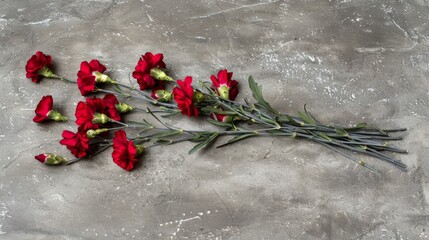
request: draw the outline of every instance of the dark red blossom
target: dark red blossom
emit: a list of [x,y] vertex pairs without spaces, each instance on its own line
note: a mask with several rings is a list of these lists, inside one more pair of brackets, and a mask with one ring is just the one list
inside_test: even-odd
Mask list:
[[182,113],[190,117],[190,116],[194,116],[198,117],[199,113],[199,111],[194,104],[194,90],[192,86],[191,85],[192,81],[192,77],[188,76],[186,77],[185,77],[184,81],[180,80],[177,81],[177,84],[180,86],[173,89],[173,95],[178,107]]
[[42,163],[46,163],[45,162],[48,156],[47,154],[40,154],[36,156],[35,155],[35,159],[36,159]]
[[113,141],[113,148],[112,157],[114,162],[119,166],[124,169],[128,171],[133,170],[134,166],[138,161],[137,157],[144,149],[143,147],[138,145],[136,147],[132,141],[128,141],[126,137],[126,132],[122,130],[118,130],[115,134]]
[[95,80],[95,76],[87,75],[88,76],[79,77],[78,80],[78,87],[82,95],[83,96],[87,95],[95,91],[96,82]]
[[76,124],[81,125],[88,122],[92,122],[95,113],[99,113],[107,115],[110,118],[117,121],[121,120],[120,116],[117,110],[115,105],[119,103],[115,96],[111,94],[107,94],[103,99],[95,97],[87,98],[85,102],[80,101],[77,106],[75,114],[76,118]]
[[77,106],[76,109],[75,113],[76,121],[75,121],[77,125],[81,125],[87,122],[92,122],[93,116],[93,114],[96,112],[84,102],[80,101]]
[[234,101],[238,93],[238,83],[236,80],[232,80],[232,77],[233,73],[229,71],[228,73],[226,69],[219,71],[217,77],[213,75],[210,77],[212,82],[212,87],[222,98]]
[[151,70],[155,68],[165,68],[166,66],[164,62],[163,61],[163,54],[159,53],[154,55],[150,52],[146,52],[139,60],[135,68],[135,70],[133,73],[133,77],[138,80],[137,81],[140,87],[140,90],[150,89],[155,87],[160,81],[155,79],[151,74]]
[[66,130],[64,130],[62,134],[63,139],[60,142],[60,144],[64,145],[70,150],[73,155],[79,158],[82,158],[87,156],[89,151],[89,140],[86,134],[86,131],[79,131],[76,133]]
[[26,76],[27,78],[31,78],[34,83],[36,83],[40,82],[40,81],[43,76],[48,77],[50,77],[50,74],[54,74],[49,69],[49,68],[51,64],[51,56],[43,54],[43,52],[39,51],[29,59],[25,67],[26,71]]
[[67,118],[61,115],[58,111],[54,110],[53,109],[53,99],[51,95],[47,95],[42,97],[35,110],[35,116],[33,119],[34,122],[39,123],[44,121],[48,119],[56,121],[65,121],[68,119]]
[[53,106],[53,99],[51,95],[46,95],[48,96],[43,96],[39,103],[38,104],[35,110],[36,115],[35,116],[33,119],[34,122],[38,123],[43,121],[47,119],[48,117],[49,112],[52,110]]
[[104,102],[106,115],[107,115],[112,119],[118,121],[122,120],[121,119],[120,115],[116,107],[117,104],[119,104],[119,102],[116,97],[112,94],[106,94],[103,99]]
[[95,91],[96,83],[100,81],[102,77],[107,78],[107,76],[103,74],[106,69],[107,68],[103,65],[97,60],[94,59],[89,62],[85,61],[81,62],[80,70],[77,74],[78,78],[77,81],[78,87],[82,95],[84,96]]

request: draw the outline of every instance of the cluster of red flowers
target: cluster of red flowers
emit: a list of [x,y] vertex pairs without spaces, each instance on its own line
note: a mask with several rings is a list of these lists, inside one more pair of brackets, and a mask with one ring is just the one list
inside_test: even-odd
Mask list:
[[[132,107],[124,103],[119,103],[114,94],[107,94],[102,98],[92,97],[78,103],[75,112],[76,122],[78,129],[76,133],[67,130],[63,131],[60,143],[68,148],[74,156],[80,159],[90,157],[100,143],[101,136],[109,137],[108,131],[116,130],[112,141],[113,145],[112,159],[117,165],[128,171],[134,168],[135,163],[138,162],[137,156],[143,152],[145,147],[127,139],[125,131],[115,129],[115,124],[121,124],[121,114],[132,110]],[[148,89],[153,90],[151,95],[154,100],[168,102],[174,99],[180,112],[185,115],[199,117],[199,103],[204,101],[204,95],[192,87],[192,77],[188,76],[176,82],[178,86],[174,87],[172,92],[168,92],[165,87],[165,82],[175,82],[164,71],[166,65],[163,60],[163,53],[153,54],[147,51],[139,60],[133,73],[141,91]],[[83,96],[102,90],[99,84],[118,84],[117,81],[105,74],[106,67],[95,59],[89,62],[85,61],[81,63],[80,69],[77,74],[77,86]],[[50,68],[51,64],[51,57],[40,52],[36,52],[28,61],[26,66],[27,78],[31,78],[33,82],[39,83],[42,77],[64,79],[54,74]],[[238,93],[238,82],[232,79],[232,73],[224,69],[215,76],[211,76],[212,90],[222,98],[234,101]],[[38,123],[50,119],[56,121],[64,121],[68,119],[53,109],[53,97],[49,95],[42,98],[35,111],[36,115],[33,120]],[[55,164],[68,163],[69,161],[54,154],[47,153],[36,156],[39,161],[49,164]],[[210,117],[219,121],[228,122],[234,120],[230,116],[219,114],[212,114]]]

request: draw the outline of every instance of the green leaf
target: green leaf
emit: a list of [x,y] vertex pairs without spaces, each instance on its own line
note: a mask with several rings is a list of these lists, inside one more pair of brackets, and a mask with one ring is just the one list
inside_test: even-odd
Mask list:
[[164,139],[160,138],[155,141],[158,143],[162,143],[171,144],[172,142],[172,140],[168,139]]
[[249,87],[251,90],[256,101],[267,110],[277,115],[279,114],[277,111],[272,108],[268,102],[266,102],[262,95],[262,87],[257,84],[254,80],[252,76],[249,76],[248,83],[249,83]]
[[338,134],[345,137],[349,136],[348,132],[346,130],[339,128],[337,129],[335,129]]
[[209,136],[211,137],[209,137],[204,141],[196,145],[190,150],[188,154],[191,154],[205,147],[217,138],[219,134],[219,132],[214,132],[214,133]]
[[141,129],[138,133],[139,137],[141,134],[142,136],[144,132],[150,130],[154,128],[152,127],[148,127]]
[[222,122],[214,120],[210,118],[207,118],[207,121],[212,124],[217,126],[224,127],[228,127],[228,128],[232,127],[232,124],[230,123]]
[[303,121],[305,123],[311,125],[316,125],[316,121],[307,114],[306,113],[298,112],[298,114]]
[[318,132],[317,135],[329,141],[332,141],[332,138],[331,138],[324,133],[322,132]]
[[286,116],[289,121],[291,125],[298,126],[303,126],[303,123],[299,123],[294,120],[291,116],[287,115]]
[[262,115],[259,117],[266,122],[270,123],[280,128],[281,127],[275,120],[265,117]]
[[315,124],[319,123],[319,121],[307,110],[306,105],[305,103],[304,105],[304,110],[307,115],[315,122]]
[[172,136],[182,133],[182,131],[177,130],[173,130],[171,131],[167,131],[161,132],[151,135],[151,137],[156,138],[161,138],[165,137]]
[[149,123],[144,119],[143,118],[143,122],[131,121],[126,121],[126,124],[131,124],[141,126],[146,126],[148,127],[153,126]]
[[120,93],[123,93],[123,90],[117,85],[119,84],[113,84],[114,88]]
[[249,134],[245,134],[239,135],[235,137],[227,142],[216,147],[217,148],[223,147],[238,141],[254,136],[259,135],[256,133],[247,133]]
[[236,113],[232,111],[225,111],[221,109],[208,106],[201,108],[201,110],[202,112],[213,113],[227,115],[235,115]]
[[278,115],[280,116],[276,116],[275,119],[278,123],[288,123],[290,122],[288,118],[287,119],[287,115]]

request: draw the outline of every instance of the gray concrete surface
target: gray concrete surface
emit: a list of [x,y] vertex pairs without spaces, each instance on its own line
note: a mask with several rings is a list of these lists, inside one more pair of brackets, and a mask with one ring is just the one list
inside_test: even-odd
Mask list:
[[[429,4],[426,0],[287,1],[252,0],[246,1],[184,1],[148,0],[34,1],[9,0],[0,2],[1,56],[0,133],[0,239],[286,239],[428,239],[429,166],[428,161],[429,113]],[[249,139],[240,144],[219,150],[213,148],[194,155],[187,155],[191,143],[152,150],[145,155],[143,166],[129,173],[117,167],[111,160],[109,151],[89,161],[65,167],[46,167],[32,158],[40,152],[55,152],[70,157],[69,153],[58,143],[62,129],[75,130],[73,122],[37,125],[32,122],[33,110],[42,95],[52,94],[59,109],[68,116],[73,116],[76,102],[83,99],[74,86],[48,79],[37,85],[26,79],[24,69],[26,61],[38,49],[53,56],[57,74],[75,79],[80,61],[98,58],[109,67],[112,76],[126,82],[140,55],[147,51],[164,52],[166,62],[175,78],[191,75],[198,79],[206,79],[218,70],[225,67],[234,72],[236,78],[244,83],[248,75],[252,75],[263,84],[267,99],[280,111],[289,112],[300,110],[305,103],[322,121],[347,125],[364,121],[382,127],[408,127],[404,140],[398,145],[409,150],[411,154],[396,156],[409,165],[409,171],[405,173],[375,159],[361,156],[380,170],[378,175],[356,166],[342,157],[320,146],[303,141],[284,139]],[[194,120],[175,118],[170,121],[192,127],[201,123]],[[239,99],[251,96],[247,86],[242,84]]]

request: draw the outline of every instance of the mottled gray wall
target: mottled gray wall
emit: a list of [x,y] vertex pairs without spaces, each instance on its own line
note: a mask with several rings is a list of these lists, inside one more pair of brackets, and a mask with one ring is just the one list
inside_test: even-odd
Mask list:
[[[0,133],[0,239],[294,239],[426,239],[428,235],[429,112],[429,3],[425,0],[394,1],[382,0],[234,1],[151,0],[33,1],[9,0],[0,2],[1,56]],[[191,74],[196,79],[208,80],[210,75],[227,66],[242,83],[239,98],[252,96],[244,83],[250,74],[263,84],[266,97],[276,109],[286,112],[299,111],[305,103],[319,119],[326,122],[347,125],[364,121],[380,127],[408,127],[404,141],[397,143],[411,153],[397,156],[409,166],[407,174],[370,157],[359,156],[380,169],[380,174],[375,174],[320,146],[299,140],[262,138],[246,140],[237,145],[221,149],[210,149],[190,156],[186,154],[192,145],[187,143],[163,148],[151,149],[144,157],[144,164],[133,172],[125,172],[112,163],[109,151],[91,160],[65,167],[47,167],[34,160],[33,156],[42,152],[54,152],[70,157],[66,149],[58,144],[62,129],[75,130],[73,122],[37,125],[32,122],[33,110],[42,95],[53,94],[58,109],[72,117],[76,103],[83,99],[75,86],[49,79],[37,85],[25,78],[24,67],[27,59],[39,49],[53,56],[57,73],[70,78],[75,78],[80,62],[96,58],[106,64],[112,76],[127,82],[140,55],[146,51],[163,52],[171,73],[177,79]],[[170,122],[191,128],[206,127],[197,121],[174,117]]]

